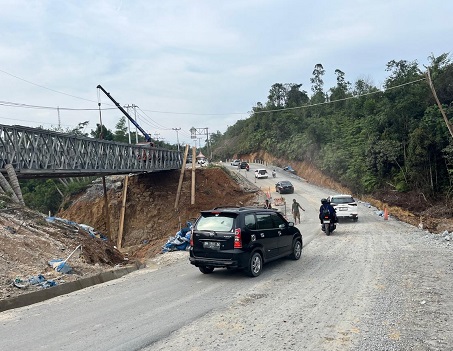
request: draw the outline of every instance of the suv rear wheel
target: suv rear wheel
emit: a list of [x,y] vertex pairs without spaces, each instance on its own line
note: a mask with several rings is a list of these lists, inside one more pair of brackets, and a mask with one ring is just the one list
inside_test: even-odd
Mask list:
[[302,244],[300,240],[296,240],[293,242],[293,246],[292,253],[288,256],[292,259],[295,260],[299,260],[301,256],[302,252]]
[[263,263],[262,257],[261,257],[260,253],[256,252],[254,252],[250,257],[248,266],[246,270],[247,274],[252,277],[256,277],[260,275],[262,271]]
[[204,274],[209,274],[213,272],[214,271],[214,267],[210,266],[199,266],[199,270]]

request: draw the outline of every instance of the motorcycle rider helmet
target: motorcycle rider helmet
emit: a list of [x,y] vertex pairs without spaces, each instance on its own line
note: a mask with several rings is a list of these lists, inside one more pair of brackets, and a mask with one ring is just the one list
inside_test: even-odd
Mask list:
[[323,198],[321,200],[322,205],[323,204],[327,204],[328,203],[327,199]]

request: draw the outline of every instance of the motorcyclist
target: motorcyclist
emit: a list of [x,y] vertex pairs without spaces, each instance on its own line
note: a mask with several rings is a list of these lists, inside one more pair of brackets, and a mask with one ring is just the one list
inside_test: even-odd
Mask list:
[[336,211],[327,199],[323,198],[322,200],[321,198],[321,204],[319,211],[319,218],[322,225],[323,222],[322,217],[325,210],[328,210],[330,215],[330,218],[334,220],[334,223],[338,222],[337,216],[336,215]]
[[276,171],[274,168],[272,171],[272,175],[275,179],[276,175]]

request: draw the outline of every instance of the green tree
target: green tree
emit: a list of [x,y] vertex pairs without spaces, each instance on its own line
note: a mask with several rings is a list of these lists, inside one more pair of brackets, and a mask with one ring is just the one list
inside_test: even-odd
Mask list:
[[269,91],[267,107],[271,109],[279,108],[283,108],[286,104],[286,97],[287,93],[286,89],[283,84],[279,83],[274,83]]
[[49,211],[51,214],[55,214],[57,212],[62,201],[62,195],[58,192],[57,185],[53,179],[49,179],[45,180],[41,179],[32,179],[34,180],[21,181],[21,188],[23,195],[24,200],[27,206],[43,213],[48,214]]
[[91,136],[97,139],[110,140],[110,141],[114,140],[114,136],[111,130],[107,129],[104,125],[97,124],[96,127],[96,129],[91,131]]
[[113,134],[113,140],[115,141],[127,143],[129,142],[128,128],[126,124],[126,119],[123,115],[123,117],[121,117],[117,124],[115,126],[115,130]]
[[319,64],[316,64],[312,73],[313,77],[309,79],[312,85],[311,89],[313,93],[313,95],[311,99],[311,104],[321,103],[325,102],[325,97],[323,89],[324,85],[323,77],[325,73],[325,71],[322,64],[318,63]]

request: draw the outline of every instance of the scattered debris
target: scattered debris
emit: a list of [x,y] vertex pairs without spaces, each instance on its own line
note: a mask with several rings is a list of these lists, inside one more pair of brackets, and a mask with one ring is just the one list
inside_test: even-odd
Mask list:
[[169,237],[168,241],[164,245],[162,248],[162,253],[171,251],[180,250],[186,250],[189,245],[190,241],[191,231],[192,227],[192,223],[191,222],[187,222],[187,227],[183,228],[179,231],[178,231],[174,237]]
[[69,273],[73,270],[72,269],[67,263],[67,262],[71,256],[73,256],[76,251],[80,249],[81,252],[82,248],[82,245],[78,245],[73,251],[65,260],[59,259],[55,259],[48,262],[50,266],[58,272],[65,274]]

